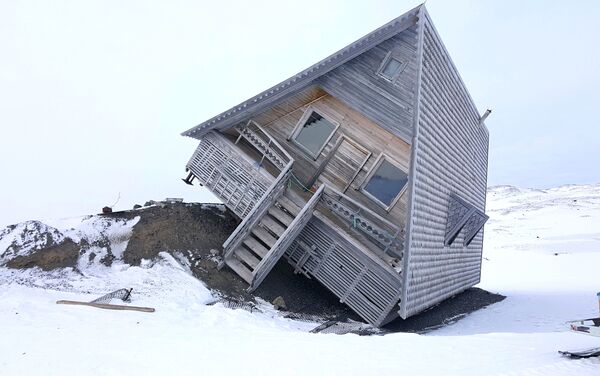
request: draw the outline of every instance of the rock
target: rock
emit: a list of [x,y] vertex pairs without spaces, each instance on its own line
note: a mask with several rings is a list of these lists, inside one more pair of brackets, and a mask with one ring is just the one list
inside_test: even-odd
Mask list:
[[279,310],[283,310],[287,309],[287,307],[284,299],[280,296],[277,296],[272,302],[273,305],[275,309]]
[[151,206],[156,204],[156,201],[152,200],[147,201],[144,205],[146,207]]
[[213,249],[209,249],[211,250],[209,251],[211,255],[216,256],[217,256],[221,253],[216,249],[212,248]]
[[135,204],[133,207],[134,211],[135,210],[142,208],[142,206],[138,204]]

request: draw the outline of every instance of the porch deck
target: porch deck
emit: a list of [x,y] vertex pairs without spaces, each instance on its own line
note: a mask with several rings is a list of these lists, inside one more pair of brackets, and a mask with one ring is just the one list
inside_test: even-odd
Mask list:
[[[261,128],[254,124],[238,129],[239,135],[236,142],[217,132],[210,132],[205,135],[188,165],[189,170],[243,220],[223,246],[223,266],[227,265],[249,284],[249,291],[256,289],[283,255],[297,272],[318,280],[369,323],[380,326],[395,315],[395,307],[400,298],[401,284],[400,270],[393,267],[401,264],[403,235],[400,229],[344,195],[323,184],[313,193],[304,191],[293,184],[293,158]],[[252,145],[254,150],[243,150]]]

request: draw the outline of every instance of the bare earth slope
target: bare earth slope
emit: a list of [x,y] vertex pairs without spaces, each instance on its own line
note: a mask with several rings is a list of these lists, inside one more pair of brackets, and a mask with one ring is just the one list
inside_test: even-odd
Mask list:
[[[109,268],[114,262],[138,266],[145,260],[156,260],[161,252],[169,252],[184,265],[216,295],[230,299],[241,304],[255,304],[257,297],[269,302],[279,297],[283,298],[288,312],[294,317],[308,317],[316,315],[324,319],[342,321],[351,320],[360,321],[359,317],[316,281],[294,274],[290,266],[283,259],[253,295],[246,292],[247,284],[228,269],[217,270],[221,245],[237,225],[237,218],[222,205],[182,203],[159,203],[149,207],[81,218],[79,224],[74,220],[55,224],[60,230],[38,221],[32,221],[7,228],[0,240],[4,244],[10,243],[2,258],[4,265],[14,269],[38,268],[48,271],[70,268],[84,274],[89,267],[98,263]],[[387,326],[385,331],[405,331],[422,332],[457,320],[469,313],[502,299],[502,296],[474,288],[449,300],[418,316],[407,320],[399,320]]]

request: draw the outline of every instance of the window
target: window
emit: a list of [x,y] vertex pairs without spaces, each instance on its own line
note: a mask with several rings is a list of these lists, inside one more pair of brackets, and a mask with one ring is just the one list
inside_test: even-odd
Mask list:
[[390,81],[395,82],[404,69],[406,65],[403,61],[396,57],[394,57],[391,52],[386,55],[377,73],[384,78]]
[[408,182],[408,175],[394,162],[389,158],[382,154],[377,160],[365,180],[362,187],[362,191],[382,205],[388,210],[392,207],[403,192]]
[[302,117],[292,135],[291,139],[307,153],[316,160],[327,143],[333,135],[338,126],[313,110],[309,108]]

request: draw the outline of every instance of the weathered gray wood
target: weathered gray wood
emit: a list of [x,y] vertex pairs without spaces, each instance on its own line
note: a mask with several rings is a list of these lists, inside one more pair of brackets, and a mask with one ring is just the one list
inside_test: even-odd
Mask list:
[[238,260],[235,258],[231,257],[226,260],[227,266],[231,268],[234,271],[248,283],[251,283],[252,279],[252,271],[250,270],[245,266]]
[[[265,247],[257,240],[253,237],[250,236],[245,239],[243,243],[245,245],[255,253],[260,256],[261,259],[265,257],[269,250],[269,249]],[[271,247],[276,243],[276,239],[272,237],[271,236],[272,242],[273,243],[268,246]],[[266,235],[270,236],[265,230],[261,229]]]
[[229,237],[223,245],[223,258],[226,260],[248,235],[269,209],[283,193],[288,183],[292,171],[293,159],[288,164],[267,190],[257,203]]
[[469,245],[465,246],[464,231],[460,232],[451,246],[444,246],[449,196],[455,193],[479,210],[484,211],[486,198],[488,135],[487,131],[481,123],[479,114],[428,15],[423,8],[420,35],[422,46],[422,70],[419,87],[416,140],[413,144],[413,168],[411,174],[411,186],[412,194],[410,214],[411,218],[405,253],[403,274],[405,279],[400,315],[406,317],[413,315],[448,297],[465,290],[479,281],[481,267],[482,233],[477,234]]
[[261,225],[266,228],[278,237],[279,237],[285,232],[286,228],[282,226],[271,218],[269,217],[263,217],[263,218],[260,222]]
[[242,137],[249,141],[260,152],[278,168],[282,171],[292,159],[285,149],[273,138],[265,132],[263,128],[253,121],[249,121],[245,126],[240,126],[236,127],[241,137]]
[[246,249],[242,246],[239,246],[234,252],[234,256],[245,263],[253,270],[259,264],[260,260],[253,255]]
[[[376,257],[366,257],[369,251],[361,247],[351,236],[345,235],[325,218],[315,211],[312,219],[298,236],[297,241],[286,251],[286,257],[292,265],[323,284],[368,322],[378,326],[394,311],[401,288],[401,278],[392,268],[384,264]],[[313,245],[312,254],[307,254],[308,247],[300,247],[299,242],[309,245]],[[297,265],[301,259],[304,265]]]
[[289,214],[278,207],[276,206],[272,206],[268,211],[269,214],[280,222],[287,227],[291,224],[294,218]]
[[109,304],[88,302],[65,300],[60,300],[55,303],[57,304],[74,305],[80,305],[89,306],[97,308],[113,310],[127,310],[145,312],[155,312],[155,309],[150,307],[131,306],[125,305]]
[[298,206],[288,198],[283,195],[277,201],[282,207],[295,217],[296,216],[298,215],[300,211],[300,207]]
[[277,238],[273,237],[267,230],[261,227],[257,226],[255,226],[252,230],[252,234],[253,234],[270,248],[271,247],[276,243],[277,239]]
[[[416,27],[413,26],[342,66],[326,74],[319,79],[319,83],[325,90],[404,140],[409,143],[412,139],[413,121],[414,117],[413,105],[417,82],[416,78],[417,64],[416,57],[417,48]],[[396,55],[401,57],[406,62],[407,66],[398,78],[397,83],[393,84],[376,74],[382,62],[389,51],[397,51]]]
[[301,210],[299,214],[294,219],[290,225],[280,236],[276,244],[270,249],[268,254],[263,259],[253,272],[253,279],[248,290],[252,291],[257,288],[274,266],[297,236],[308,222],[312,216],[313,211],[322,196],[325,186],[323,184],[315,193]]
[[347,62],[400,33],[414,25],[417,20],[416,16],[422,4],[386,24],[335,53],[294,76],[267,90],[181,134],[200,139],[208,131],[216,127],[222,129],[245,121],[257,113],[275,104],[290,95],[296,93],[310,85],[320,77]]
[[[443,246],[448,214],[448,197],[452,192],[483,213],[487,178],[488,132],[474,104],[423,6],[419,7],[295,76],[189,131],[185,135],[204,139],[188,165],[193,174],[243,220],[224,245],[225,262],[255,289],[263,280],[284,252],[296,271],[318,280],[368,322],[379,326],[394,317],[400,299],[400,315],[406,318],[479,282],[483,231],[478,229],[484,214],[457,229],[457,238],[450,246]],[[369,174],[383,154],[393,160],[400,169],[410,172],[407,187],[389,207],[382,207],[360,189],[370,178]],[[310,156],[289,139],[299,121],[310,107],[339,126],[317,156]],[[385,56],[393,56],[403,64],[403,71],[393,81],[380,76]],[[293,189],[301,197],[295,204],[283,194]],[[232,141],[241,132],[236,144],[211,129],[222,130]],[[335,192],[326,192],[325,185],[337,188]],[[308,197],[318,187],[319,197]]]
[[274,178],[255,168],[253,162],[237,149],[234,144],[229,141],[222,135],[211,131],[201,142],[186,166],[201,183],[224,202],[227,207],[243,219],[252,209],[254,205],[267,190]]
[[[316,176],[319,183],[326,183],[335,187],[340,191],[347,189],[347,195],[391,221],[401,224],[405,222],[406,200],[403,194],[400,199],[388,212],[361,191],[353,188],[358,188],[363,182],[367,172],[372,166],[376,158],[370,158],[362,164],[369,152],[378,157],[382,152],[399,162],[403,170],[409,169],[410,145],[395,136],[337,99],[330,96],[322,96],[317,100],[312,99],[318,93],[306,94],[303,93],[259,115],[254,119],[258,124],[269,123],[265,128],[281,145],[287,149],[294,160],[294,174],[304,186],[309,187]],[[301,101],[310,101],[311,107],[331,118],[338,119],[340,126],[329,143],[316,161],[297,148],[294,143],[288,142],[287,138],[291,133],[303,112],[295,110]],[[296,111],[291,113],[286,111]]]
[[315,182],[319,179],[340,190],[344,191],[350,186],[365,164],[371,153],[370,151],[363,146],[346,135],[342,135],[338,139],[309,182],[307,186],[313,186]]

